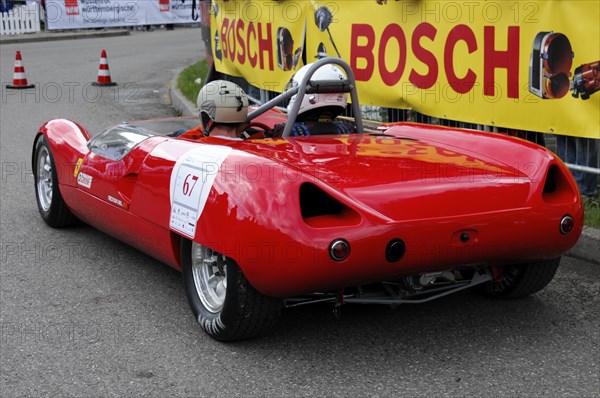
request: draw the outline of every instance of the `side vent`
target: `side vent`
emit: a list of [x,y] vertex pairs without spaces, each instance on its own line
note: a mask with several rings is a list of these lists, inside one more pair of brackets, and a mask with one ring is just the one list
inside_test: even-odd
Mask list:
[[571,203],[575,201],[578,194],[569,183],[567,177],[559,167],[555,165],[551,165],[547,172],[542,195],[544,201],[551,204],[566,203]]
[[346,226],[357,225],[360,221],[360,217],[357,212],[342,203],[312,183],[303,183],[300,187],[300,207],[302,218],[307,225],[316,228],[326,228],[340,226]]

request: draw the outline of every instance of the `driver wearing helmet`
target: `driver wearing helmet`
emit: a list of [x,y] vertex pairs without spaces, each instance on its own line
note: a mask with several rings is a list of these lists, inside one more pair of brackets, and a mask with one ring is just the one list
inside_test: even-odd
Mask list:
[[235,83],[223,80],[218,80],[207,83],[200,91],[197,100],[197,105],[200,110],[200,115],[202,127],[204,135],[211,136],[217,136],[236,139],[240,139],[240,135],[243,130],[247,116],[248,104],[248,97],[244,91]]
[[197,98],[197,105],[200,111],[201,126],[188,131],[180,130],[170,136],[196,139],[205,136],[216,136],[229,139],[241,139],[240,136],[245,126],[249,101],[245,92],[235,83],[223,80],[215,80],[205,84],[200,91]]
[[[321,135],[324,134],[349,134],[354,132],[353,126],[336,120],[337,117],[345,110],[347,102],[347,93],[315,93],[304,95],[302,99],[296,94],[291,98],[287,108],[289,113],[296,101],[302,100],[297,118],[292,128],[291,135],[296,136]],[[328,64],[321,67],[312,75],[311,81],[345,79],[345,76],[340,68],[335,65]],[[299,85],[311,64],[304,66],[294,74],[289,84],[291,87]],[[281,136],[285,126],[283,123],[274,127],[272,134],[276,137]]]

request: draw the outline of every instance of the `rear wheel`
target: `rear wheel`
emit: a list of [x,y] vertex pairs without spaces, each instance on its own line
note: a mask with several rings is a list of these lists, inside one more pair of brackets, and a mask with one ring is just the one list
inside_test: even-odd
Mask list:
[[33,165],[36,199],[39,211],[42,218],[48,225],[55,228],[68,226],[74,224],[77,219],[70,211],[64,201],[60,192],[58,177],[53,156],[50,148],[45,137],[41,134],[36,141],[34,149]]
[[491,281],[483,286],[484,292],[488,296],[500,298],[519,298],[528,296],[541,290],[549,284],[554,277],[560,263],[561,257],[549,260],[544,260],[525,264],[511,265],[504,266],[502,270],[502,276],[499,280]]
[[274,326],[282,306],[282,300],[266,296],[257,291],[248,281],[237,264],[231,259],[205,246],[186,240],[182,245],[183,278],[189,304],[196,318],[205,332],[211,337],[220,341],[229,341],[249,339],[265,334]]

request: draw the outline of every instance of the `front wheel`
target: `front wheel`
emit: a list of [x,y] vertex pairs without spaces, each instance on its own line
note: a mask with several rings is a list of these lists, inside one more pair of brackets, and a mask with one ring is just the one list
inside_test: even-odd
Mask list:
[[41,217],[48,225],[55,228],[68,226],[74,224],[77,219],[70,211],[64,201],[60,191],[57,171],[53,156],[50,148],[45,137],[40,135],[35,144],[33,158],[33,168],[35,187],[36,200]]
[[211,337],[220,341],[231,341],[249,339],[263,335],[274,326],[282,306],[282,300],[266,296],[257,291],[248,281],[237,264],[231,259],[203,245],[185,240],[182,245],[183,279],[189,304],[196,318],[205,332]]
[[528,296],[541,290],[547,286],[554,277],[560,263],[561,257],[549,260],[544,260],[525,264],[511,265],[504,266],[502,270],[502,275],[499,280],[495,280],[483,285],[483,290],[485,294],[491,297],[504,298],[519,298]]

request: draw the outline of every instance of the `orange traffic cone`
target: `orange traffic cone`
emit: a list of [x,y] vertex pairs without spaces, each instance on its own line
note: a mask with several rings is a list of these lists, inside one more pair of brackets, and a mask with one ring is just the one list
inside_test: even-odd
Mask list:
[[97,86],[113,86],[117,84],[111,81],[110,73],[108,64],[106,50],[103,49],[101,53],[100,61],[97,79],[97,82],[92,83],[92,85]]
[[16,50],[16,56],[14,70],[13,80],[13,84],[7,84],[6,87],[12,89],[23,89],[32,88],[36,86],[33,84],[28,84],[22,60],[20,51]]

